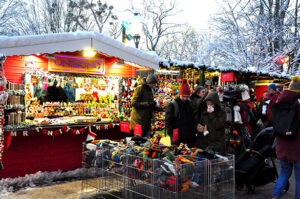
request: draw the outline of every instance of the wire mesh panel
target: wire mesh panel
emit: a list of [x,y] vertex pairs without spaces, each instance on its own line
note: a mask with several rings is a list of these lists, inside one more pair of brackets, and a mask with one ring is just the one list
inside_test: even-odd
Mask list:
[[101,178],[100,179],[100,190],[102,198],[125,198],[125,194],[124,190],[125,184],[126,169],[125,165],[126,161],[126,154],[121,151],[114,151],[110,149],[102,149],[102,154],[101,152],[102,160],[102,164],[103,174]]
[[212,160],[209,161],[208,168],[208,178],[209,190],[208,197],[206,198],[213,199],[230,199],[235,198],[235,190],[234,161],[234,157],[233,155],[229,155],[229,156],[216,159]]
[[[85,172],[83,175],[86,178],[82,179],[81,188],[81,192],[80,197],[81,199],[94,198],[98,198],[96,197],[100,195],[100,182],[99,178],[102,174],[102,170],[95,166],[96,155],[96,151],[91,151],[87,150],[84,142],[83,146],[82,161],[82,168],[86,168],[82,171]],[[96,174],[91,176],[89,172]]]
[[145,158],[133,155],[127,155],[126,162],[126,185],[125,189],[126,194],[126,198],[135,199],[142,199],[153,198],[153,170],[155,159]]
[[[155,160],[154,181],[154,198],[175,199],[192,198],[204,198],[207,194],[207,172],[207,160],[201,159],[194,159],[189,163],[183,163],[178,164],[169,162],[162,160]],[[181,157],[188,159],[192,157]]]
[[89,168],[93,167],[101,169],[101,177],[89,179],[83,181],[82,186],[82,193],[91,193],[95,198],[99,198],[109,199],[113,198],[138,199],[199,199],[203,198],[212,199],[231,199],[235,197],[234,193],[235,189],[234,166],[234,156],[221,157],[211,160],[189,156],[177,156],[175,161],[171,162],[163,159],[152,159],[141,154],[137,156],[138,152],[129,148],[125,149],[121,147],[110,148],[102,147],[94,151],[94,155],[84,157],[83,166]]

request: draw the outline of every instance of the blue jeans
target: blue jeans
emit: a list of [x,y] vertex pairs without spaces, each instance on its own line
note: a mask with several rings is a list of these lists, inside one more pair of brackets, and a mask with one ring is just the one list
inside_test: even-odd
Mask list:
[[293,163],[289,163],[285,161],[280,160],[281,168],[281,170],[279,178],[277,180],[273,193],[272,197],[280,198],[281,197],[283,193],[289,178],[290,178],[291,175],[294,167],[295,178],[296,186],[296,191],[295,198],[298,199],[300,198],[300,162]]

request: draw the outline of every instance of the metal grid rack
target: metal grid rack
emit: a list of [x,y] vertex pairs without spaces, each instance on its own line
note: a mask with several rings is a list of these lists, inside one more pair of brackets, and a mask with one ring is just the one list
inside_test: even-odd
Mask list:
[[[94,177],[92,178],[88,178],[82,179],[81,187],[81,191],[80,198],[83,199],[91,198],[95,198],[100,195],[100,189],[102,186],[99,177]],[[96,152],[94,155],[92,152],[90,153],[85,150],[85,143],[83,143],[82,150],[82,168],[86,168],[85,172],[86,171],[87,173],[83,176],[88,176],[88,169],[93,168],[99,168],[95,166],[95,161],[100,158],[102,159],[102,157],[97,157],[96,159]]]
[[234,156],[229,156],[212,160],[203,159],[187,156],[183,156],[188,159],[192,159],[193,163],[176,164],[163,160],[146,158],[125,152],[121,150],[117,151],[107,148],[101,148],[97,155],[101,160],[102,176],[96,179],[84,181],[82,183],[82,193],[87,187],[96,189],[96,194],[99,194],[99,198],[108,199],[116,198],[135,199],[194,199],[199,198],[212,199],[210,198],[225,199],[234,198],[235,185],[234,174]]
[[207,197],[207,198],[212,199],[210,198],[217,199],[234,199],[235,197],[235,180],[234,159],[234,155],[229,155],[228,157],[211,160],[209,161],[208,168],[208,179],[209,191]]

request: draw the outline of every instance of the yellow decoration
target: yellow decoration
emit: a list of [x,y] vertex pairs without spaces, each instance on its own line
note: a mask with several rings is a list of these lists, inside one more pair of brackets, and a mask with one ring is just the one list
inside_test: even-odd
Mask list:
[[164,136],[166,137],[162,137],[160,140],[160,143],[166,146],[171,146],[171,140],[170,136]]

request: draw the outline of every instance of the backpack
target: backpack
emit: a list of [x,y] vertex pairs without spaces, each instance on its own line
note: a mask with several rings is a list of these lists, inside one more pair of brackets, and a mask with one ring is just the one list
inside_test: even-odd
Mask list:
[[286,139],[290,139],[294,138],[297,133],[299,126],[297,119],[297,103],[293,102],[291,103],[274,103],[272,106],[272,114],[274,131],[274,135],[281,138]]

